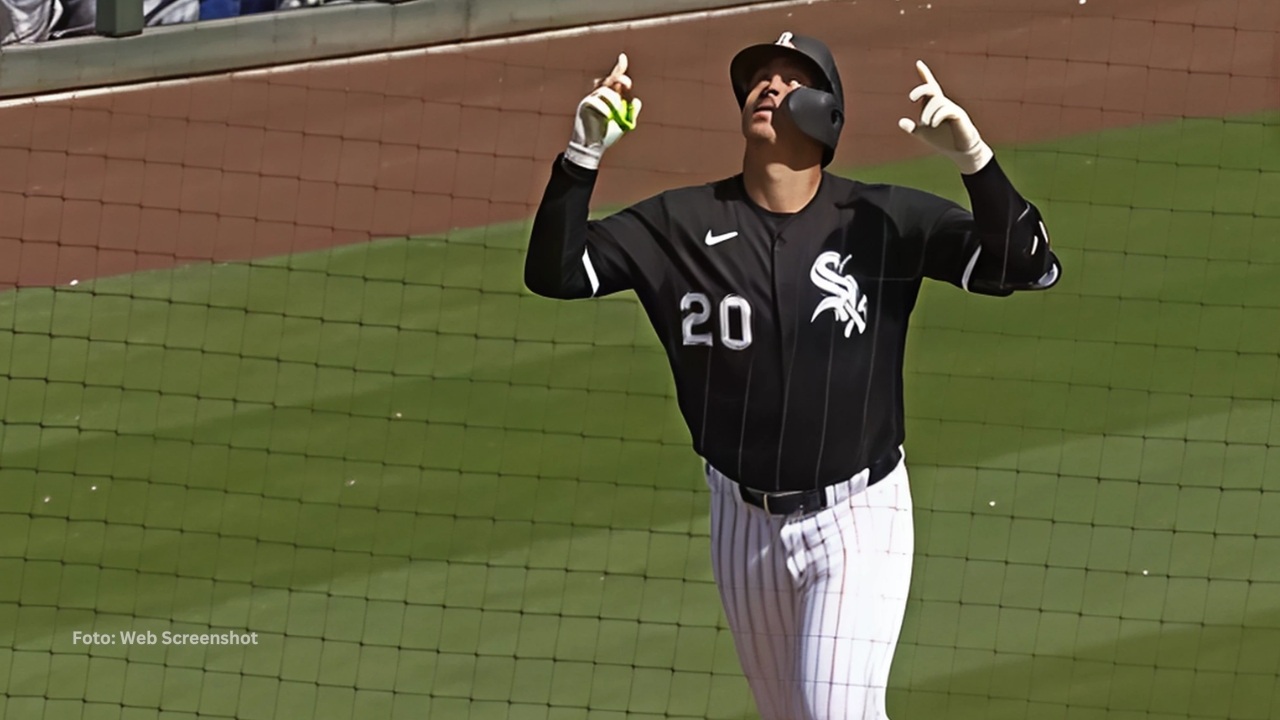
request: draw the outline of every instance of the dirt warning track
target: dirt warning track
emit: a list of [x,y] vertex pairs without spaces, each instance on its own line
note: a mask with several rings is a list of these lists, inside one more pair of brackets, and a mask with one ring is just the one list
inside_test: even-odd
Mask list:
[[241,260],[393,236],[428,234],[530,217],[554,156],[564,148],[575,104],[621,50],[630,55],[636,94],[646,101],[639,129],[609,152],[596,196],[598,205],[630,202],[669,187],[736,173],[741,151],[736,105],[727,81],[727,65],[735,50],[787,30],[820,36],[832,46],[845,80],[849,119],[835,167],[871,164],[918,155],[923,149],[896,128],[897,118],[912,111],[905,94],[915,85],[913,60],[923,57],[996,146],[1186,116],[1219,117],[1280,106],[1280,5],[1271,0],[1130,0],[1122,4],[1070,0],[858,0],[851,2],[782,3],[751,9],[585,29],[7,103],[0,110],[0,288],[47,285],[191,262]]

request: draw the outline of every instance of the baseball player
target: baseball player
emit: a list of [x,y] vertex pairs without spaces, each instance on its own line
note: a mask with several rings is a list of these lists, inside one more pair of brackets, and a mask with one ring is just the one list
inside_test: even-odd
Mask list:
[[635,126],[642,104],[632,97],[626,55],[578,106],[570,144],[556,160],[532,228],[524,280],[534,293],[564,300],[634,290],[665,349],[673,372],[679,405],[711,487],[711,562],[740,660],[763,720],[834,720],[886,718],[885,691],[907,599],[913,552],[912,506],[904,460],[903,360],[908,318],[925,278],[949,282],[968,292],[999,296],[1052,287],[1061,273],[1040,214],[1011,184],[966,112],[946,95],[924,62],[916,63],[921,82],[907,97],[923,104],[918,120],[901,119],[899,125],[956,163],[971,201],[973,213],[945,199],[913,189],[856,182],[827,173],[845,118],[841,80],[829,49],[817,39],[785,33],[774,43],[746,47],[729,64],[745,142],[742,173],[710,184],[667,191],[599,221],[588,221],[588,205],[603,152]]

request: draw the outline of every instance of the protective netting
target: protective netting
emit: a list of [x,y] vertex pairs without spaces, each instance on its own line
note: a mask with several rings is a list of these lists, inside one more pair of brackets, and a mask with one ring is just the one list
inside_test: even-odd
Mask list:
[[852,115],[834,169],[964,197],[954,172],[897,131],[919,55],[978,122],[1020,190],[1043,210],[1066,275],[1054,291],[997,302],[930,285],[918,305],[907,364],[908,454],[917,506],[917,568],[889,703],[895,718],[1272,718],[1280,712],[1280,295],[1271,281],[1280,262],[1280,131],[1276,3],[1217,0],[1071,4],[1070,2],[801,3],[620,29],[395,54],[77,96],[22,100],[0,108],[0,353],[0,701],[4,718],[754,718],[709,570],[705,485],[675,406],[664,357],[631,296],[562,304],[529,295],[520,282],[528,219],[581,94],[626,49],[645,109],[639,128],[607,156],[596,199],[602,209],[735,172],[741,152],[726,63],[738,47],[792,30],[824,36],[842,64]]

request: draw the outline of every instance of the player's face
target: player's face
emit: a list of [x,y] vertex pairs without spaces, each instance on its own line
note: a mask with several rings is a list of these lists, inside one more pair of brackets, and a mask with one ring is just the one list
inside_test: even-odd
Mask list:
[[813,85],[813,79],[804,66],[792,59],[784,56],[776,58],[758,70],[750,82],[748,95],[742,113],[742,128],[744,136],[749,140],[754,139],[777,143],[779,133],[798,132],[788,118],[783,121],[780,109],[785,98],[794,88]]

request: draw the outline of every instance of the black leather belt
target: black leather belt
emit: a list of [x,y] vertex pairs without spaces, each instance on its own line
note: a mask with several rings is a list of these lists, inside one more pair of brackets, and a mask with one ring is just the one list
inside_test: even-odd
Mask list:
[[[776,515],[788,515],[796,513],[808,513],[828,507],[828,499],[825,487],[810,490],[769,492],[757,490],[740,485],[740,494],[744,502]],[[901,451],[896,447],[871,465],[867,485],[869,487],[879,482],[896,468],[901,459]]]

